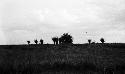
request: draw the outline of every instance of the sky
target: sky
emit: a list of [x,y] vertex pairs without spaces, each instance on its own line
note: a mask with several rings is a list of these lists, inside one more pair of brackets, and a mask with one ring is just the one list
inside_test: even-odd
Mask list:
[[93,40],[91,41],[101,42],[98,40],[102,37],[104,38],[106,42],[125,42],[125,0],[0,0],[0,44],[26,44],[28,39],[29,40],[30,40],[32,44],[35,38],[36,39],[40,40],[42,38],[44,41],[44,43],[53,43],[51,39],[52,37],[56,36],[60,37],[63,33],[68,33],[72,35],[74,40],[74,43],[86,43],[88,38]]

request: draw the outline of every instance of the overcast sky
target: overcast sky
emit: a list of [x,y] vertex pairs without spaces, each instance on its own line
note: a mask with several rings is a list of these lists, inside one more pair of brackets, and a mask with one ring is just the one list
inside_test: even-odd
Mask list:
[[73,37],[74,39],[74,43],[83,43],[87,42],[87,39],[90,38],[98,42],[101,37],[105,38],[107,42],[125,42],[125,0],[0,0],[0,44],[21,44],[26,43],[27,40],[29,40],[33,43],[34,38],[39,40],[40,38],[44,39],[45,43],[52,43],[51,37],[55,36],[59,36],[64,33],[66,32],[70,33]]

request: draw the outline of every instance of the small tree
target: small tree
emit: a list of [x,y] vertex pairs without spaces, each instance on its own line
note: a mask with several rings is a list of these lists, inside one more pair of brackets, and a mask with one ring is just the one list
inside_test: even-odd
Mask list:
[[52,40],[54,43],[55,46],[55,37],[53,37]]
[[58,45],[58,40],[59,40],[57,36],[56,38],[55,42],[56,40],[56,45]]
[[59,44],[63,43],[62,42],[62,38],[59,38]]
[[88,40],[88,41],[90,45],[92,40],[90,39],[88,39]]
[[43,44],[43,39],[40,39],[40,44]]
[[54,43],[54,45],[57,45],[58,43],[58,37],[53,37],[52,39]]
[[30,44],[30,41],[27,41],[28,45]]
[[101,38],[100,40],[103,44],[105,42],[104,38]]
[[72,43],[73,41],[73,37],[67,33],[65,33],[59,38],[61,38],[61,42],[64,43]]
[[37,44],[38,44],[37,38],[36,40],[33,41]]

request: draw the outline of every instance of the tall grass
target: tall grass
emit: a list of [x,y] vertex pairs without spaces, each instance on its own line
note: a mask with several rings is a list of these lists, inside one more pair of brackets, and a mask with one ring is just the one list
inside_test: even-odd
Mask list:
[[[50,45],[35,45],[9,46],[0,46],[0,73],[3,74],[42,74],[40,73],[47,74],[81,74],[103,74],[104,72],[104,68],[108,69],[110,65],[112,69],[116,71],[116,73],[120,72],[124,73],[125,67],[124,60],[124,53],[120,53],[125,51],[121,49],[123,48],[116,48],[115,50],[113,46],[111,49],[110,45],[106,44],[100,44],[84,45],[80,45],[76,44],[78,45],[56,45],[58,46]],[[122,54],[122,60],[121,58],[120,54]],[[123,64],[119,64],[119,62],[121,63]],[[113,58],[116,57],[118,58]],[[119,50],[116,50],[117,49]],[[119,55],[116,55],[117,54]]]

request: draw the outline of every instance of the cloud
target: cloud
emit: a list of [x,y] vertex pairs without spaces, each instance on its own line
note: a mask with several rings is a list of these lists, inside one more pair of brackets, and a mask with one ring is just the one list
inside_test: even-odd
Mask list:
[[[79,39],[75,41],[81,42],[80,41],[81,35],[79,36],[76,34],[80,34],[87,31],[87,32],[92,33],[96,35],[94,39],[96,40],[100,37],[102,36],[107,38],[107,39],[111,41],[115,39],[111,37],[117,35],[118,37],[118,41],[123,41],[120,38],[124,37],[124,33],[120,34],[122,32],[124,32],[125,26],[124,27],[125,21],[124,23],[125,16],[124,11],[125,13],[125,1],[123,0],[113,1],[115,0],[107,0],[109,1],[103,0],[83,0],[85,1],[79,0],[45,0],[47,1],[39,0],[36,1],[32,0],[13,0],[11,1],[7,0],[5,1],[0,1],[2,2],[1,9],[1,19],[2,23],[1,28],[1,35],[6,37],[6,38],[8,42],[6,43],[22,43],[19,41],[22,41],[27,40],[30,36],[31,38],[29,39],[40,37],[40,34],[45,33],[49,33],[48,37],[46,39],[44,34],[43,38],[44,36],[45,40],[47,40],[53,36],[51,33],[57,33],[55,35],[58,35],[64,32],[71,32],[74,36],[75,39]],[[96,34],[97,31],[100,34]],[[50,42],[51,38],[48,42]],[[37,36],[33,36],[36,35],[37,33]],[[60,32],[58,33],[55,32]],[[15,36],[14,38],[12,37]],[[17,41],[14,40],[16,39]]]

